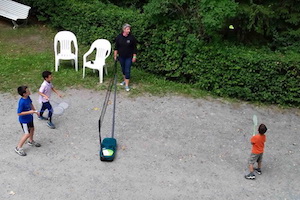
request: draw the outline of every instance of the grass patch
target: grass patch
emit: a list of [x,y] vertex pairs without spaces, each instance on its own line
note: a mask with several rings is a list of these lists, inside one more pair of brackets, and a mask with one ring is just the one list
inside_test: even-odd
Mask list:
[[[58,90],[64,90],[68,88],[84,88],[98,90],[105,90],[113,75],[113,68],[114,64],[112,58],[108,58],[108,76],[104,75],[104,84],[99,84],[98,72],[94,73],[89,69],[86,70],[86,75],[84,79],[82,77],[82,56],[90,47],[79,45],[79,70],[77,73],[69,61],[63,61],[59,68],[59,72],[54,72],[54,57],[53,42],[56,31],[43,25],[30,25],[14,30],[11,28],[10,24],[5,24],[0,21],[0,26],[1,30],[0,35],[0,91],[5,92],[16,93],[16,88],[21,85],[25,85],[29,86],[32,92],[37,91],[43,80],[40,74],[45,70],[53,71],[54,79],[53,83]],[[195,98],[208,95],[208,93],[194,88],[187,84],[182,84],[173,82],[146,72],[133,66],[131,83],[133,88],[129,94],[131,97],[142,95],[146,93],[161,96],[168,94],[178,94],[195,97]],[[122,75],[118,66],[118,80],[122,81]]]
[[134,89],[133,91],[137,90],[138,91],[134,93],[142,93],[146,92],[151,94],[161,96],[159,95],[172,94],[178,94],[190,96],[195,97],[202,97],[208,95],[208,93],[200,90],[198,90],[187,84],[183,84],[170,81],[166,80],[165,78],[156,76],[152,74],[148,73],[143,70],[137,68],[133,68],[132,73],[134,74],[133,81],[133,82],[137,84],[135,88],[133,84]]

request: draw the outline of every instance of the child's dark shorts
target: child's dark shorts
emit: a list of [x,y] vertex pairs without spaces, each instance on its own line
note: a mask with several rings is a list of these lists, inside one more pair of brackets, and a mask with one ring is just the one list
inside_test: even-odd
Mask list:
[[26,134],[27,134],[31,133],[29,132],[30,128],[33,128],[34,126],[33,120],[32,122],[26,123],[20,123],[23,131],[25,135]]
[[263,153],[259,154],[257,154],[251,153],[250,157],[248,161],[248,164],[252,164],[252,165],[256,163],[257,162],[261,162],[263,157]]

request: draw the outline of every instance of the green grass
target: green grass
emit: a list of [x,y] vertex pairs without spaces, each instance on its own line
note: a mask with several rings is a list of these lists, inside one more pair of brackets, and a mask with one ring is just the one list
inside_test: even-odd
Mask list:
[[[96,90],[105,90],[113,75],[113,61],[111,57],[107,58],[108,64],[108,76],[104,76],[104,84],[99,84],[98,72],[94,73],[91,69],[87,69],[86,77],[82,79],[82,56],[90,47],[79,45],[79,70],[77,73],[69,61],[63,61],[59,68],[59,72],[54,72],[54,60],[53,41],[56,31],[43,25],[29,25],[13,31],[10,24],[0,24],[0,91],[5,92],[16,93],[16,88],[21,85],[28,85],[32,92],[37,91],[43,80],[41,74],[45,69],[53,72],[54,78],[53,82],[56,88],[60,90],[64,90],[70,88],[84,88]],[[177,94],[189,96],[197,98],[209,95],[205,92],[194,88],[187,84],[176,83],[146,72],[133,66],[132,69],[132,76],[131,81],[132,89],[128,96],[136,96],[148,93],[154,95]],[[118,78],[121,82],[122,76],[119,67]]]

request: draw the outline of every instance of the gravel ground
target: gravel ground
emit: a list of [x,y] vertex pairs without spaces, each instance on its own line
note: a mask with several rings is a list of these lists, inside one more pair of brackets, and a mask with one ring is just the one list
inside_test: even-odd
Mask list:
[[[2,113],[0,120],[2,135],[0,153],[0,199],[60,199],[159,199],[252,199],[261,199],[300,200],[300,170],[299,150],[300,138],[299,134],[300,126],[299,109],[281,109],[274,107],[260,107],[243,103],[230,103],[223,100],[209,99],[196,99],[177,96],[160,97],[145,95],[141,97],[131,98],[124,91],[118,92],[117,103],[115,136],[118,142],[117,156],[113,162],[100,162],[99,157],[99,141],[97,125],[105,95],[104,91],[100,92],[70,89],[64,92],[64,101],[69,102],[69,108],[60,116],[56,115],[53,120],[57,128],[49,129],[44,121],[34,120],[36,129],[35,140],[43,145],[39,148],[24,145],[27,156],[22,158],[13,151],[22,134],[16,111],[19,96],[0,93],[0,104]],[[255,113],[258,117],[259,123],[265,123],[268,127],[263,166],[263,175],[257,175],[256,180],[245,180],[244,175],[248,173],[247,162],[251,148],[250,139],[253,128],[252,117]],[[110,137],[112,104],[107,109],[103,129],[104,137]],[[39,109],[38,96],[35,92],[31,97],[35,106]]]

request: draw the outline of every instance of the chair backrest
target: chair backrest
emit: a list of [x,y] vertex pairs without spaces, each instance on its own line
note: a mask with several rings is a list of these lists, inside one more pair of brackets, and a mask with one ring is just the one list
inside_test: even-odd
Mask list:
[[92,50],[96,49],[95,63],[96,62],[99,60],[104,60],[110,55],[111,51],[111,44],[108,40],[104,39],[99,39],[95,40],[92,44],[90,49]]
[[[74,33],[73,33],[69,31],[60,31],[55,35],[54,42],[54,47],[55,55],[59,54],[57,53],[66,54],[72,54],[72,41],[74,46],[75,52],[74,54],[77,55],[78,51],[78,48],[77,39]],[[60,50],[57,49],[58,43],[60,44]]]

